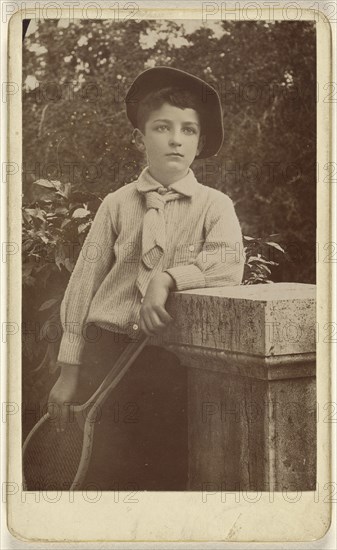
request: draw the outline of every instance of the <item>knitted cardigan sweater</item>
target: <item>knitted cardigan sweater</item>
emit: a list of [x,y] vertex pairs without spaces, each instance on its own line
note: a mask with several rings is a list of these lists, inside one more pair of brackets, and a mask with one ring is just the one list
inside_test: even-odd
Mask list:
[[100,205],[69,281],[61,306],[61,318],[63,333],[58,358],[59,363],[81,364],[88,328],[94,323],[100,327],[115,332],[136,335],[139,328],[139,317],[142,300],[149,282],[153,276],[159,272],[166,271],[174,278],[177,291],[195,288],[227,286],[241,284],[245,259],[240,226],[231,199],[223,193],[198,182],[191,168],[185,177],[169,187],[183,195],[181,199],[168,202],[164,209],[166,233],[166,246],[161,262],[152,270],[142,263],[142,239],[143,221],[146,210],[145,192],[161,185],[153,179],[147,166],[136,180],[107,195]]

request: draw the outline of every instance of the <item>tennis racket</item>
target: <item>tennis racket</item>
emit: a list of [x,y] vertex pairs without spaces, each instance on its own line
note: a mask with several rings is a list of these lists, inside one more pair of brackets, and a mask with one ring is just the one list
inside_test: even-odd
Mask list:
[[28,435],[24,443],[22,452],[23,468],[23,490],[80,490],[88,469],[92,452],[94,431],[96,420],[107,397],[119,382],[145,346],[150,337],[145,336],[141,339],[128,344],[106,377],[90,399],[83,404],[73,406],[71,417],[63,432],[57,432],[51,421],[51,416],[48,412],[41,418]]

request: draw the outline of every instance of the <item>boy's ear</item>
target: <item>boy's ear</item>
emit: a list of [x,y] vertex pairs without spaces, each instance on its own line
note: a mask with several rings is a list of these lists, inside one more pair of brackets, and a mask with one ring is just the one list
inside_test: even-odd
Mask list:
[[146,147],[143,139],[143,135],[141,131],[137,128],[135,128],[132,133],[133,142],[134,142],[136,146],[139,151],[144,152]]
[[206,141],[206,137],[205,135],[201,135],[199,139],[199,141],[197,149],[197,155],[199,155],[205,145]]

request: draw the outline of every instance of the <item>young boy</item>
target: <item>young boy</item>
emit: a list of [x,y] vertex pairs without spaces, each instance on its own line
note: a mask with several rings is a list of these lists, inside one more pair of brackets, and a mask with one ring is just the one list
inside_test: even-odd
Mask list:
[[[60,405],[72,401],[78,387],[83,364],[92,364],[92,371],[108,361],[110,367],[127,344],[141,334],[152,335],[160,333],[172,320],[164,306],[170,291],[241,284],[244,262],[241,231],[232,202],[228,196],[197,181],[190,167],[195,158],[206,158],[217,154],[223,142],[222,110],[218,93],[204,81],[183,71],[166,67],[156,67],[142,72],[133,83],[126,97],[126,113],[134,128],[133,137],[136,147],[147,156],[147,163],[137,180],[107,195],[100,206],[80,255],[69,282],[61,307],[61,318],[64,331],[58,358],[61,374],[50,394],[49,401]],[[133,382],[127,373],[126,378],[133,388]],[[162,365],[162,375],[166,376],[165,365]],[[59,428],[64,429],[64,415]],[[157,378],[161,384],[159,368]]]

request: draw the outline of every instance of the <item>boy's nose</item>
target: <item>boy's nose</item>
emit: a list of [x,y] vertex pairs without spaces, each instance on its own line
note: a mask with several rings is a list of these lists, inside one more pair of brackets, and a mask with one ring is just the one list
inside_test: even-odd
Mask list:
[[181,140],[178,132],[177,132],[170,134],[170,144],[175,145],[181,145]]

